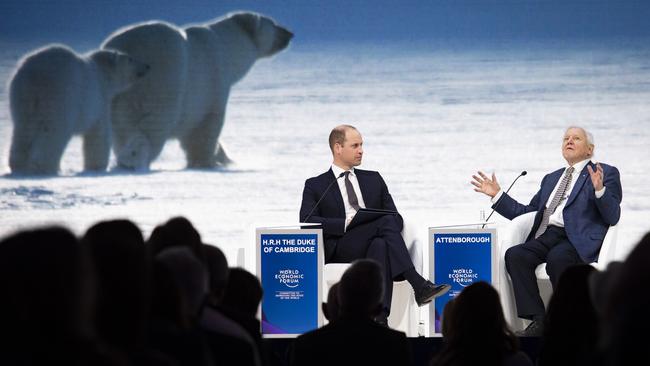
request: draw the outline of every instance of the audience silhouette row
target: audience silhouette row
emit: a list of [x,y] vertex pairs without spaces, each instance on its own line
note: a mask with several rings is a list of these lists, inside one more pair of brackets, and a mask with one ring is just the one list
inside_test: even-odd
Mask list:
[[[331,289],[322,310],[329,324],[295,338],[281,358],[262,340],[257,312],[264,292],[257,277],[241,268],[229,268],[225,255],[218,247],[204,243],[191,222],[180,216],[155,227],[147,241],[134,222],[126,220],[103,221],[91,226],[80,239],[64,227],[49,227],[24,230],[0,240],[0,365],[40,365],[58,363],[69,365],[206,365],[413,365],[413,351],[405,334],[373,321],[382,307],[385,288],[382,267],[371,259],[356,260]],[[448,302],[443,312],[443,343],[430,362],[431,366],[494,365],[522,366],[536,365],[602,365],[650,364],[650,352],[646,346],[648,322],[643,315],[650,306],[650,295],[643,289],[650,280],[650,272],[645,268],[650,262],[650,236],[648,232],[623,262],[613,262],[604,272],[586,264],[569,267],[560,277],[549,304],[538,353],[526,354],[521,350],[519,340],[506,324],[498,292],[485,282],[473,283]]]
[[176,217],[154,229],[149,239],[145,241],[141,231],[133,222],[126,220],[103,221],[91,226],[80,239],[63,227],[49,227],[23,231],[3,239],[0,248],[0,365],[38,365],[60,361],[67,365],[262,365],[271,362],[262,349],[256,311],[262,296],[262,289],[256,277],[240,268],[229,269],[225,255],[216,247],[203,243],[199,234],[187,218]]

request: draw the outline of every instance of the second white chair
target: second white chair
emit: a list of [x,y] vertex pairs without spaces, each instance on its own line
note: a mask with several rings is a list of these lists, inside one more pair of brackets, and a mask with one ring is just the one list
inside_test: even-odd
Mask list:
[[[506,250],[513,246],[524,242],[532,229],[536,212],[531,212],[519,216],[513,219],[504,229],[499,231],[499,246],[498,251],[499,255],[498,259],[499,263],[498,269],[499,273],[499,290],[506,319],[513,330],[521,330],[525,328],[525,321],[518,317],[514,297],[511,280],[506,268],[504,259]],[[617,225],[609,227],[600,250],[597,262],[591,263],[596,269],[602,270],[606,268],[607,264],[615,259],[616,251]],[[535,271],[541,296],[546,307],[552,294],[552,288],[549,277],[546,271],[546,264],[544,263],[538,266]]]

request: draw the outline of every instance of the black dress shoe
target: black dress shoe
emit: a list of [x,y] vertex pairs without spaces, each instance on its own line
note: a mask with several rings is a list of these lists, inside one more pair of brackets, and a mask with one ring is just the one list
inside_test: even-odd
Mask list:
[[436,285],[429,281],[427,281],[415,291],[415,299],[418,306],[422,306],[427,304],[431,302],[435,298],[444,294],[452,287],[448,284]]
[[516,334],[519,337],[539,337],[543,335],[543,322],[541,321],[532,321],[527,327],[527,328],[521,331],[517,331]]

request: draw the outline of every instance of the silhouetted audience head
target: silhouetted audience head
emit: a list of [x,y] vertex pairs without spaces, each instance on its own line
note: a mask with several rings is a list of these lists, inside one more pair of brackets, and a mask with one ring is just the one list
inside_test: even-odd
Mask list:
[[0,303],[0,315],[2,319],[0,331],[10,334],[20,335],[25,332],[37,337],[44,333],[53,332],[76,335],[83,330],[84,322],[82,309],[90,299],[90,293],[83,282],[89,274],[87,265],[82,263],[84,259],[78,242],[75,236],[65,228],[53,227],[20,232],[4,239],[0,244],[0,289],[3,299]]
[[327,302],[322,304],[322,310],[325,317],[329,322],[333,322],[337,320],[340,316],[340,312],[339,291],[340,283],[334,283],[330,288],[328,293]]
[[341,277],[339,291],[341,317],[373,318],[382,311],[382,301],[384,294],[384,285],[382,269],[376,261],[368,259],[355,260]]
[[650,308],[650,292],[646,290],[650,280],[650,272],[648,268],[650,261],[650,233],[647,233],[627,257],[618,274],[614,277],[610,296],[606,306],[602,333],[603,337],[602,344],[606,353],[606,364],[613,365],[650,365],[650,351],[647,340],[647,334],[650,327],[650,320],[645,316]]
[[188,247],[199,260],[203,262],[205,258],[204,249],[199,232],[197,231],[189,220],[183,217],[174,217],[162,225],[157,226],[153,231],[148,241],[148,244],[154,256],[166,249],[171,247],[180,246]]
[[589,292],[594,309],[601,320],[603,319],[606,305],[611,294],[616,277],[618,276],[623,266],[623,262],[619,261],[613,261],[608,264],[606,269],[602,271],[594,271],[590,274],[588,282],[589,286]]
[[453,308],[454,301],[453,298],[448,300],[444,307],[442,317],[441,332],[444,338],[446,338],[449,336],[451,329],[449,325],[451,323]]
[[484,282],[476,282],[463,289],[455,299],[449,313],[444,318],[446,335],[444,346],[432,361],[431,365],[501,365],[506,357],[518,351],[518,340],[509,329],[505,320],[498,293],[492,286]]
[[[381,310],[384,293],[384,281],[383,272],[378,262],[371,259],[361,259],[353,262],[342,275],[338,285],[338,296],[341,308],[340,317],[324,326],[305,333],[296,338],[287,355],[288,364],[292,366],[313,365],[412,365],[412,350],[405,334],[377,323],[374,319]],[[329,299],[336,298],[336,285],[330,292]]]
[[186,331],[191,329],[193,325],[193,315],[185,296],[171,270],[165,265],[159,261],[153,261],[153,269],[154,285],[152,299],[152,322],[157,323],[153,326],[168,331]]
[[597,270],[589,264],[583,264],[569,267],[562,274],[550,300],[545,320],[542,348],[538,360],[538,365],[576,365],[587,362],[597,345],[599,330],[599,320],[591,300],[588,283],[590,275]]
[[96,325],[98,333],[108,342],[129,352],[145,347],[151,294],[151,266],[141,232],[135,224],[127,220],[111,220],[97,223],[88,229],[82,240],[83,244],[88,248],[97,274],[97,298]]
[[170,247],[162,251],[155,257],[155,261],[159,262],[170,271],[182,293],[191,313],[194,317],[198,317],[206,297],[208,289],[208,282],[207,273],[201,261],[199,261],[189,248],[181,247]]
[[228,283],[230,270],[228,266],[227,258],[219,248],[211,245],[204,244],[204,250],[206,266],[208,271],[209,279],[209,292],[208,301],[211,305],[215,306],[221,303]]
[[223,307],[231,311],[236,311],[247,316],[256,317],[258,307],[261,301],[263,295],[263,291],[259,279],[254,275],[242,268],[235,267],[230,269],[229,279],[222,302]]
[[0,363],[4,365],[71,364],[111,364],[107,358],[103,359],[93,340],[92,312],[93,308],[93,275],[88,257],[76,238],[69,230],[59,227],[47,227],[19,232],[3,239],[0,243]]

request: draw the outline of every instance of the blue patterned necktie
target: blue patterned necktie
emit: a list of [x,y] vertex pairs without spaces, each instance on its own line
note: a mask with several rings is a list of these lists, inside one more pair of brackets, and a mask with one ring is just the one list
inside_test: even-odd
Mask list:
[[548,226],[550,216],[554,213],[560,203],[565,198],[565,194],[570,183],[572,178],[572,174],[575,168],[572,167],[567,168],[558,188],[549,206],[545,210],[543,214],[542,220],[538,229],[535,234],[535,238],[537,238],[545,232]]

